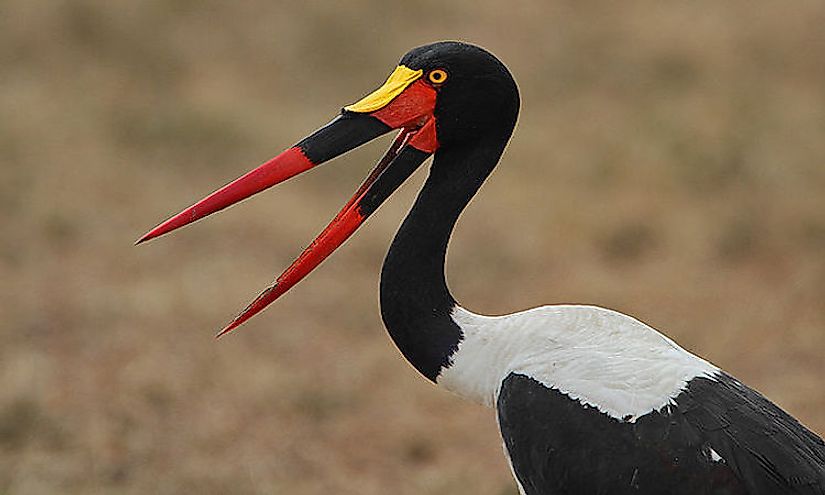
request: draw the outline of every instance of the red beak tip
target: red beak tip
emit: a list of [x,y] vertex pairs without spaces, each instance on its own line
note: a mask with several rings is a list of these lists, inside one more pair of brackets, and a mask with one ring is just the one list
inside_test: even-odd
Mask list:
[[215,335],[215,339],[217,340],[219,339],[230,332],[235,329],[238,325],[237,323],[233,321],[233,322],[228,325]]
[[139,238],[135,243],[135,245],[138,245],[155,238],[165,233],[161,231],[160,232],[158,227],[156,227],[151,230]]
[[231,332],[243,324],[249,317],[246,312],[244,312],[237,316],[228,324],[220,331],[215,335],[215,339],[219,339],[225,335]]

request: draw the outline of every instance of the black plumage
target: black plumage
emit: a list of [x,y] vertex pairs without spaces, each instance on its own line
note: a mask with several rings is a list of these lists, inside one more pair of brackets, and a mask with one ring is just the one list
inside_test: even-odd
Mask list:
[[684,391],[674,398],[672,405],[630,421],[613,418],[527,376],[512,373],[504,381],[497,405],[500,428],[516,475],[527,495],[566,494],[672,494],[755,495],[788,494],[825,495],[825,445],[822,440],[764,397],[722,372],[711,378],[699,377],[690,381]]

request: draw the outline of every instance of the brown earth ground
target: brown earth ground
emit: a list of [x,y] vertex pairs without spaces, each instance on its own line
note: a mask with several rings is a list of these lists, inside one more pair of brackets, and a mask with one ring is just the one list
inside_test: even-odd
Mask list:
[[577,2],[415,1],[290,2],[1,0],[0,11],[0,494],[278,494],[515,494],[491,412],[433,387],[408,367],[385,335],[377,308],[377,281],[383,253],[426,172],[420,172],[328,263],[238,333],[216,343],[211,336],[279,272],[336,212],[386,146],[386,139],[168,238],[135,249],[131,242],[153,224],[296,141],[382,81],[407,48],[449,37],[484,44],[508,64],[521,86],[524,111],[503,163],[462,218],[451,247],[448,278],[459,301],[478,312],[503,313],[552,302],[594,303],[636,315],[766,394],[819,433],[825,433],[825,5],[816,1]]

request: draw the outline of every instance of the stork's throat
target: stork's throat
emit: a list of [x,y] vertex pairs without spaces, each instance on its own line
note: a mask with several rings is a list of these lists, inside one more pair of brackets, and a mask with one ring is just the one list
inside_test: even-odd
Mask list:
[[435,382],[442,370],[450,366],[452,356],[456,353],[463,337],[462,330],[452,318],[456,302],[449,290],[445,277],[445,261],[447,248],[452,231],[461,213],[497,163],[506,142],[509,133],[499,141],[489,141],[472,146],[441,150],[436,154],[429,176],[393,241],[382,268],[380,297],[382,316],[391,338],[410,363],[427,378]]

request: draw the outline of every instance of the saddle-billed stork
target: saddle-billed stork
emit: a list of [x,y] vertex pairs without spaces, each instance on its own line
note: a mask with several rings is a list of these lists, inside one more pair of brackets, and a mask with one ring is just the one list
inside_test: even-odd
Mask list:
[[342,210],[289,268],[218,335],[232,330],[282,295],[343,243],[428,157],[434,156],[428,178],[391,245],[381,273],[380,296],[382,318],[393,341],[411,364],[429,380],[473,401],[495,408],[505,450],[521,494],[825,494],[825,442],[773,403],[712,364],[688,352],[652,328],[630,316],[595,306],[551,305],[502,316],[480,316],[458,305],[447,287],[444,268],[447,244],[458,217],[498,162],[514,128],[520,104],[517,86],[508,69],[491,53],[474,45],[449,41],[422,46],[407,53],[383,85],[294,146],[155,228],[137,242],[154,238],[217,211],[335,157],[392,130],[401,129],[385,156]]

